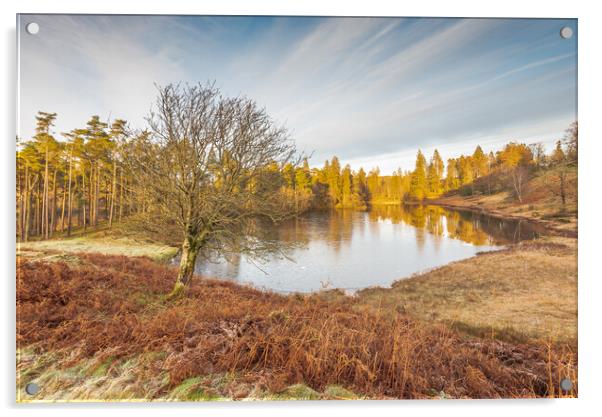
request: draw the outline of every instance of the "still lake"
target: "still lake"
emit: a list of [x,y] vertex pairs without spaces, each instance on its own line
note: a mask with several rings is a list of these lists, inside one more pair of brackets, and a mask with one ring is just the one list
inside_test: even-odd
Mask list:
[[338,288],[351,291],[372,286],[388,286],[394,281],[451,262],[474,256],[477,252],[501,249],[506,244],[536,237],[544,231],[538,226],[524,221],[500,219],[474,212],[455,210],[429,205],[398,205],[394,206],[377,206],[368,211],[337,210],[320,212],[311,212],[276,227],[275,233],[278,239],[297,244],[285,257],[278,255],[269,256],[267,261],[250,260],[243,255],[232,256],[227,259],[210,260],[199,254],[195,273],[205,276],[231,280],[278,292],[311,292],[326,288]]

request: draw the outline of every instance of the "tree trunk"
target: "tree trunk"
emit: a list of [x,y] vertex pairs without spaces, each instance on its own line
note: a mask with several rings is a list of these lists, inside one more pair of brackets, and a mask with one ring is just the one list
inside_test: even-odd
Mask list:
[[188,286],[192,278],[194,272],[196,261],[200,246],[195,239],[191,237],[187,237],[182,246],[182,252],[177,280],[174,289],[173,293],[180,291],[183,287]]
[[[31,199],[29,189],[26,191],[24,211],[23,216],[24,216],[23,223],[24,232],[23,241],[26,242],[28,241],[30,225],[30,217]],[[25,185],[28,186],[28,184]],[[29,178],[28,181],[29,183]]]
[[53,191],[52,206],[52,210],[50,214],[50,225],[49,236],[51,237],[54,231],[55,227],[55,219],[56,211],[57,190],[56,183],[57,173],[57,169],[54,170],[53,179]]
[[88,206],[89,216],[89,224],[92,225],[94,224],[94,214],[93,216],[94,210],[94,189],[93,184],[94,184],[93,180],[94,174],[94,166],[92,162],[91,165],[89,183],[89,202]]
[[60,231],[63,232],[65,228],[65,219],[66,209],[67,191],[67,187],[65,183],[64,176],[63,179],[63,185],[62,183],[63,189],[63,193],[61,205],[61,212],[60,227]]
[[118,221],[120,222],[122,221],[123,207],[123,169],[121,166],[120,171],[120,177],[119,198],[119,212]]
[[69,162],[68,183],[68,193],[67,191],[68,199],[68,203],[67,226],[67,234],[69,237],[71,233],[72,221],[72,194],[71,190],[72,174],[72,155],[70,154]]
[[36,236],[42,235],[42,221],[43,215],[41,207],[42,205],[42,192],[43,186],[42,188],[43,181],[38,181],[37,192],[35,196],[36,207],[35,210],[35,228],[34,226]]
[[521,168],[516,167],[512,172],[513,183],[515,191],[515,192],[520,203],[522,203],[522,185],[523,179],[522,172],[518,170]]
[[28,228],[29,210],[29,172],[27,164],[25,170],[25,183],[23,201],[22,224],[22,235],[21,237],[22,241],[26,242],[28,238],[28,232],[29,226]]
[[113,176],[111,190],[111,199],[110,203],[109,220],[109,228],[113,227],[112,226],[115,201],[116,194],[117,176],[117,170],[116,161],[114,158],[113,165]]
[[86,199],[85,192],[85,171],[84,169],[82,176],[82,190],[83,210],[83,219],[82,217],[83,223],[83,229],[85,233],[87,225],[86,216]]
[[48,193],[49,181],[48,176],[49,172],[48,159],[48,143],[46,146],[45,157],[44,180],[43,194],[42,201],[42,212],[41,231],[45,239],[49,238],[48,237]]
[[95,194],[94,211],[94,224],[93,224],[96,228],[98,221],[99,205],[100,183],[100,165],[101,164],[97,163],[96,170]]
[[18,241],[22,241],[22,230],[21,226],[22,226],[23,198],[22,179],[19,170],[19,162],[17,159],[16,188],[16,228]]

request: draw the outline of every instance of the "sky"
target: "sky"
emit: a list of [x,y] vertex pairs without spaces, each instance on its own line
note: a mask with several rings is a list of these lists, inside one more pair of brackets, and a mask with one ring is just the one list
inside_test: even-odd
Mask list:
[[[549,150],[577,115],[577,22],[573,19],[339,18],[306,17],[21,15],[19,19],[19,89],[18,136],[25,139],[33,136],[37,111],[57,112],[55,135],[83,126],[92,114],[106,121],[124,117],[133,128],[143,128],[157,92],[156,85],[181,82],[194,83],[214,82],[226,96],[249,96],[265,109],[277,123],[286,127],[299,150],[311,156],[310,165],[320,166],[334,155],[354,169],[380,167],[382,174],[412,169],[418,148],[429,157],[436,147],[444,159],[470,153],[479,143],[485,151],[500,149],[507,141],[544,142]],[[24,31],[29,22],[37,22],[40,29],[35,36]],[[563,39],[558,32],[568,25],[574,32],[572,39]]]

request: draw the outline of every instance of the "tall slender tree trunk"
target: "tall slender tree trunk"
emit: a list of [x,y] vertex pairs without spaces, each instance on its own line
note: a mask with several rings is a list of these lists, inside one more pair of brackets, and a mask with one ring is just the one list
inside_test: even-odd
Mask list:
[[86,224],[87,226],[86,217],[86,204],[85,185],[85,169],[83,170],[82,181],[82,186],[83,214],[83,227],[84,233],[86,230]]
[[28,202],[29,196],[29,186],[30,188],[29,171],[27,164],[25,170],[25,177],[24,181],[25,185],[23,192],[24,192],[23,199],[23,209],[21,214],[22,218],[21,220],[22,224],[21,228],[22,232],[21,240],[25,242],[28,240],[28,216],[29,206]]
[[26,242],[28,241],[29,231],[29,227],[30,223],[29,219],[30,215],[30,197],[28,189],[26,192],[25,201],[25,209],[23,215],[23,222],[24,232],[23,241]]
[[22,180],[21,176],[19,172],[18,162],[17,160],[16,187],[16,225],[17,237],[18,241],[22,241],[22,223],[23,199]]
[[57,208],[56,204],[57,198],[57,190],[56,183],[57,173],[57,169],[54,170],[53,179],[53,191],[52,206],[52,210],[50,214],[50,225],[49,236],[53,236],[52,235],[55,229],[55,219]]
[[42,188],[43,181],[38,181],[37,190],[38,188],[35,198],[36,202],[35,221],[35,226],[36,236],[41,235],[42,227],[41,225],[42,221],[42,211],[41,207],[42,195],[43,186]]
[[69,158],[68,181],[67,191],[68,199],[68,203],[67,226],[67,235],[70,236],[71,232],[72,222],[71,224],[72,216],[72,194],[71,190],[72,172],[72,155],[71,153]]
[[120,177],[119,198],[119,212],[118,221],[120,222],[122,221],[123,207],[123,167],[120,167]]
[[44,183],[43,191],[42,212],[42,220],[41,225],[42,229],[42,233],[45,239],[49,238],[48,237],[48,193],[49,182],[48,175],[49,171],[48,156],[49,152],[47,143],[45,153]]
[[95,172],[96,177],[95,186],[95,194],[94,215],[94,225],[96,228],[98,220],[99,204],[99,196],[100,188],[99,184],[100,184],[99,180],[100,176],[100,164],[101,163],[97,162],[96,167],[96,174]]
[[67,187],[65,183],[64,176],[63,178],[63,182],[62,186],[63,188],[63,192],[61,206],[60,232],[63,232],[65,228],[65,219],[66,209],[67,191]]
[[91,162],[91,166],[89,182],[89,203],[88,207],[89,215],[89,219],[88,223],[91,225],[95,224],[94,223],[94,170],[94,166]]
[[116,161],[114,158],[113,165],[113,177],[111,191],[111,201],[109,215],[109,227],[112,227],[113,218],[114,206],[115,198],[116,194],[117,178],[117,170]]

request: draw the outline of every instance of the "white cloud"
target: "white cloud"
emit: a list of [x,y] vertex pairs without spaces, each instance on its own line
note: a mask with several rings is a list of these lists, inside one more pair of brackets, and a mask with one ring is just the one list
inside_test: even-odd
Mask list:
[[344,161],[367,166],[380,160],[385,173],[400,166],[411,168],[417,148],[448,147],[453,154],[464,142],[472,148],[479,141],[507,141],[509,133],[519,138],[557,136],[575,118],[576,50],[559,40],[554,22],[494,19],[439,19],[349,18],[342,19],[264,18],[260,21],[242,17],[157,17],[59,16],[36,16],[42,29],[37,37],[22,35],[21,123],[23,136],[31,135],[36,110],[58,111],[57,130],[62,131],[83,125],[90,115],[121,117],[141,126],[155,95],[154,83],[213,80],[228,94],[245,94],[257,100],[277,120],[286,124],[301,150],[315,153],[315,165],[336,154]]

